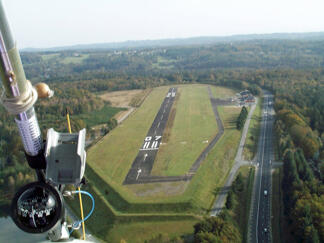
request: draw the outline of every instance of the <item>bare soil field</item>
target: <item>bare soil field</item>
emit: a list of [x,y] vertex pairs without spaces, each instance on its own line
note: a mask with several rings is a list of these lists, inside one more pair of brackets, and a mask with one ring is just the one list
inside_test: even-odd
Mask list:
[[129,107],[131,102],[133,99],[135,97],[143,93],[145,91],[143,90],[138,89],[134,90],[128,90],[109,92],[105,93],[99,96],[104,100],[111,102],[111,105],[115,107]]

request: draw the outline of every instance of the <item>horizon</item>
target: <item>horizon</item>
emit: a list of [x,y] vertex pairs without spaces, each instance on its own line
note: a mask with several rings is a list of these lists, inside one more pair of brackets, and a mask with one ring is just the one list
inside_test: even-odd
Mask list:
[[324,37],[324,31],[319,31],[317,32],[282,32],[266,33],[262,33],[240,34],[227,35],[213,36],[201,36],[179,37],[172,38],[154,39],[148,39],[128,40],[120,41],[108,42],[104,42],[82,43],[77,43],[73,44],[56,46],[40,47],[26,47],[20,48],[22,51],[32,49],[30,50],[36,49],[34,50],[41,49],[39,50],[46,49],[65,48],[82,46],[95,45],[116,44],[120,44],[136,42],[146,42],[163,41],[182,40],[186,41],[184,40],[199,38],[227,38],[236,37],[243,36],[241,37],[250,36],[261,36],[282,35],[304,35],[319,34],[323,34]]
[[324,17],[321,12],[324,6],[323,2],[317,0],[299,1],[288,0],[284,2],[277,0],[270,2],[262,2],[255,0],[248,0],[243,3],[232,0],[224,2],[217,2],[210,0],[199,1],[195,0],[179,0],[175,1],[167,0],[160,2],[144,0],[133,1],[123,0],[116,2],[97,0],[92,1],[84,0],[72,0],[68,1],[58,0],[54,2],[37,0],[24,1],[20,0],[3,0],[3,1],[13,34],[20,48],[47,48],[95,43],[117,43],[131,41],[174,39],[181,39],[199,37],[227,37],[235,35],[269,34],[276,33],[299,33],[320,32],[324,31]]

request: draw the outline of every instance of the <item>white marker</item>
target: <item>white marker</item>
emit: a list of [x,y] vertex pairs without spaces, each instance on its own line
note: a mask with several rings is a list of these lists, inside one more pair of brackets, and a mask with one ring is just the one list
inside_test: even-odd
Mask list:
[[151,148],[153,149],[157,148],[158,144],[158,141],[154,141],[152,144]]
[[141,169],[138,169],[137,174],[138,172],[136,179],[137,180],[139,176],[142,171]]
[[143,145],[143,149],[147,149],[149,146],[150,142],[145,142],[144,147]]
[[161,126],[160,125],[160,122],[159,122],[157,127]]
[[145,161],[148,155],[147,152],[144,156],[144,161]]

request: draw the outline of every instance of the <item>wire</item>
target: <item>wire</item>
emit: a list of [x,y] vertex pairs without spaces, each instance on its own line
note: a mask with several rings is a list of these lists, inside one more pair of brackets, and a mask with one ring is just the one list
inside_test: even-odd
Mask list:
[[[85,237],[85,230],[84,219],[83,208],[82,199],[81,195],[80,186],[78,187],[79,195],[80,209],[81,213],[82,227],[83,236],[83,240],[87,239]],[[68,125],[68,129],[70,134],[72,133],[71,128],[70,118],[69,115],[68,110],[66,110],[67,121]]]
[[90,217],[94,210],[95,206],[95,202],[93,196],[89,193],[85,191],[80,190],[80,191],[78,190],[76,191],[71,191],[72,194],[78,194],[76,193],[83,194],[84,194],[90,197],[92,201],[92,207],[88,215],[83,219],[79,221],[75,221],[72,225],[72,228],[69,233],[71,234],[74,230],[75,229],[79,229],[82,223],[83,223]]

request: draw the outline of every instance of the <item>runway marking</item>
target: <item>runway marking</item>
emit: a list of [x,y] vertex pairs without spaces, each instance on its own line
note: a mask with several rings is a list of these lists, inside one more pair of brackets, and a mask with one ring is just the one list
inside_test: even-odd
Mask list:
[[147,151],[154,150],[158,150],[160,148],[148,148],[146,149],[140,149],[140,151]]
[[143,145],[143,149],[147,149],[149,146],[150,142],[145,142],[144,147]]
[[142,171],[141,169],[138,169],[137,174],[136,180],[138,180],[138,178],[140,174]]
[[[154,136],[154,140],[152,141],[153,136],[149,136],[144,139],[144,144],[142,148],[139,150],[154,150],[159,148],[159,140],[163,137],[159,135],[158,136]],[[155,132],[156,134],[156,131]]]
[[169,98],[171,95],[171,93],[169,92],[166,97]]
[[144,161],[145,161],[148,155],[146,152],[144,156]]
[[163,119],[163,115],[162,113],[161,120]]
[[154,148],[152,149],[157,148],[158,144],[158,141],[154,141],[152,144],[151,148]]
[[159,122],[157,127],[161,126],[160,125],[160,122]]
[[173,92],[172,93],[172,97],[175,97],[175,94],[177,93]]

